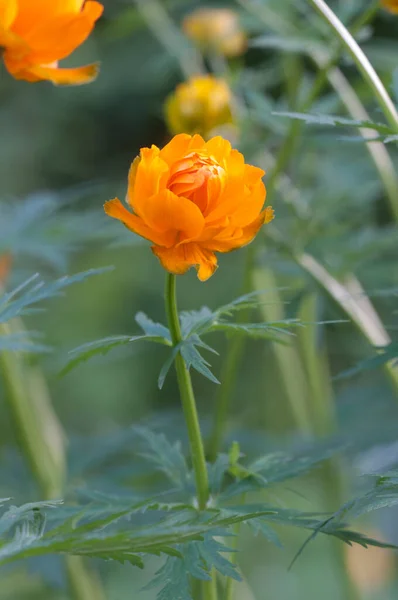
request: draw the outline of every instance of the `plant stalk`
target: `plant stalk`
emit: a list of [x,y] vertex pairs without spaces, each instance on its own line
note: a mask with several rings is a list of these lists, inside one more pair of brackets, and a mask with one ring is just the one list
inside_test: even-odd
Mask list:
[[395,132],[398,132],[398,115],[395,106],[375,70],[366,56],[354,38],[348,30],[326,3],[322,0],[309,0],[310,4],[314,7],[325,22],[329,24],[351,56],[365,80],[371,89],[383,112],[387,121]]
[[[42,497],[46,499],[60,498],[63,492],[66,476],[65,437],[62,428],[52,407],[46,383],[40,370],[26,363],[21,353],[3,350],[0,354],[0,369],[5,389],[5,398],[13,419],[19,444],[41,491]],[[66,556],[65,560],[71,597],[75,600],[104,600],[105,598],[99,579],[86,566],[84,559],[79,556]],[[0,335],[23,331],[23,324],[18,318],[0,325]]]
[[[175,364],[179,389],[189,440],[196,487],[197,500],[199,510],[206,509],[209,498],[209,488],[208,475],[203,442],[199,422],[198,414],[190,374],[183,357],[177,346],[183,341],[178,313],[176,291],[176,278],[174,274],[168,273],[166,277],[165,296],[165,308],[170,332],[174,348],[176,352],[175,359]],[[202,594],[203,600],[217,600],[217,587],[215,574],[211,572],[211,580],[202,582]]]
[[165,306],[167,318],[173,345],[176,350],[175,360],[175,364],[182,405],[188,433],[192,460],[196,484],[196,489],[199,510],[205,510],[209,497],[209,485],[207,468],[197,409],[190,374],[185,362],[180,352],[177,348],[183,339],[178,314],[176,292],[176,275],[168,273],[166,277],[165,298]]

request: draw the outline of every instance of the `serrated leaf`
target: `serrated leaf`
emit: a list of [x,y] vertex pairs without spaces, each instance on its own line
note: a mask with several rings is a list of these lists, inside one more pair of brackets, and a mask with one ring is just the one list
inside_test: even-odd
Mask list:
[[31,353],[47,353],[53,350],[49,346],[35,342],[32,338],[42,337],[36,332],[17,332],[4,335],[0,335],[0,351],[11,351]]
[[187,340],[182,342],[179,346],[180,352],[187,366],[188,370],[192,367],[198,372],[214,383],[220,384],[220,382],[209,369],[209,364],[201,355],[197,348],[198,345],[203,346],[200,340],[198,341],[191,337]]
[[249,523],[250,526],[256,534],[260,534],[264,536],[269,542],[280,548],[284,548],[277,534],[273,528],[262,518],[252,519]]
[[341,373],[334,378],[336,380],[348,378],[364,371],[376,369],[391,361],[396,364],[398,357],[398,342],[394,342],[386,346],[375,349],[379,352],[377,355],[359,362],[356,366]]
[[168,341],[164,338],[143,334],[145,335],[133,336],[122,335],[105,338],[93,342],[89,342],[78,347],[71,351],[72,358],[65,366],[60,373],[60,375],[64,375],[70,372],[73,368],[97,355],[105,355],[116,347],[123,346],[138,341],[142,341],[158,343],[165,345],[170,345]]
[[171,343],[171,336],[168,328],[163,325],[159,323],[156,323],[149,318],[146,314],[142,312],[138,312],[135,317],[136,322],[142,329],[146,335],[153,337],[163,338],[167,340]]
[[388,126],[384,124],[374,122],[370,120],[355,120],[333,115],[322,115],[293,112],[273,112],[275,116],[301,120],[308,124],[332,126],[339,126],[361,128],[372,129],[386,135],[392,135],[396,133]]
[[181,445],[178,441],[174,444],[169,443],[165,435],[152,432],[150,429],[143,427],[135,427],[134,430],[145,442],[145,452],[141,454],[148,460],[155,464],[166,476],[170,481],[180,489],[188,489],[190,482],[190,473],[184,456],[181,449]]
[[346,445],[344,442],[340,445],[333,445],[320,446],[316,444],[303,450],[289,453],[287,452],[280,452],[268,454],[258,458],[246,465],[238,463],[239,471],[235,468],[235,476],[239,475],[238,480],[226,488],[221,494],[222,498],[229,498],[240,494],[265,488],[275,483],[282,482],[295,477],[305,474],[314,468],[323,461],[328,459],[338,452],[343,450]]
[[82,282],[89,277],[107,272],[113,269],[113,267],[104,267],[106,268],[93,269],[70,276],[65,276],[54,281],[46,282],[39,280],[37,274],[32,276],[12,291],[3,295],[0,299],[0,323],[4,323],[18,316],[26,314],[26,310],[36,303],[62,295],[64,289],[69,286],[79,282]]

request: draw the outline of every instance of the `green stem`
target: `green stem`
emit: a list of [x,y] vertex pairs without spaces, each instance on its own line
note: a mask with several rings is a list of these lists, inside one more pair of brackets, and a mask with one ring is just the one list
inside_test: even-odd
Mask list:
[[392,101],[384,86],[372,65],[354,38],[348,30],[323,0],[308,0],[324,20],[330,25],[353,59],[366,82],[367,82],[380,106],[387,120],[395,132],[398,132],[398,114]]
[[[56,415],[53,410],[45,381],[40,370],[27,364],[20,352],[4,351],[0,353],[0,369],[5,389],[5,399],[12,415],[19,443],[40,489],[43,498],[49,499],[62,497],[66,476],[65,437]],[[79,556],[66,556],[65,561],[71,595],[75,600],[104,600],[105,596],[99,581],[95,574],[87,568],[84,559]],[[0,336],[24,330],[21,320],[16,319],[8,323],[0,325]]]
[[[269,195],[273,191],[275,184],[280,174],[286,167],[294,153],[296,148],[296,142],[304,126],[304,121],[292,120],[290,127],[278,155],[277,161],[268,182],[268,189]],[[328,83],[330,71],[337,65],[342,49],[341,45],[324,64],[320,66],[320,62],[316,57],[315,61],[320,67],[313,83],[305,99],[298,109],[298,112],[307,112]],[[350,28],[353,36],[359,31],[368,23],[372,20],[378,8],[378,1],[376,1],[366,10],[354,22]]]
[[[190,374],[180,351],[177,351],[175,358],[175,364],[182,405],[188,432],[193,466],[196,484],[196,489],[199,509],[202,510],[206,508],[209,497],[209,489],[208,476],[203,443],[193,389]],[[174,349],[183,341],[177,309],[176,290],[176,276],[171,273],[167,274],[165,292],[165,305],[167,318]]]
[[[178,350],[175,359],[175,365],[182,404],[189,440],[197,493],[198,506],[200,510],[205,510],[209,499],[209,488],[208,475],[203,443],[196,404],[190,374],[181,354]],[[165,306],[168,324],[174,348],[177,348],[183,339],[178,314],[176,292],[176,276],[168,273],[166,277],[165,296]],[[217,600],[217,586],[215,573],[211,572],[211,580],[202,582],[202,600]]]
[[208,581],[202,581],[202,600],[217,600],[218,596],[217,585],[216,575],[214,571],[210,574],[212,575],[212,579]]
[[[49,419],[46,407],[43,411],[39,409],[36,398],[29,398],[29,393],[26,367],[20,354],[12,351],[2,351],[0,355],[0,368],[6,392],[5,397],[15,424],[19,442],[28,461],[35,478],[43,494],[46,499],[52,499],[61,497],[65,476],[65,467],[54,459],[59,452],[52,452],[48,438],[46,424],[50,421],[55,421],[52,413]],[[12,324],[0,324],[0,335],[8,335],[14,331]],[[57,430],[55,438],[60,434]]]

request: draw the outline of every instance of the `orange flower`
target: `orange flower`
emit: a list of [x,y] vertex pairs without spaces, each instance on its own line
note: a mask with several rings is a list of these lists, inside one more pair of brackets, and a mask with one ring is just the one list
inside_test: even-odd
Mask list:
[[97,75],[97,65],[88,65],[80,68],[58,69],[58,61],[68,56],[87,39],[104,8],[98,1],[72,0],[0,0],[0,44],[4,49],[3,55],[6,68],[17,79],[22,79],[32,82],[43,80],[49,80],[56,84],[64,85],[85,83],[92,80]]
[[195,265],[200,280],[205,281],[213,274],[217,267],[215,252],[229,252],[251,242],[263,224],[272,220],[274,211],[269,207],[262,211],[266,193],[262,179],[264,172],[259,168],[245,164],[243,155],[236,150],[231,148],[231,144],[220,136],[214,137],[206,143],[200,135],[178,134],[162,150],[155,146],[141,149],[140,156],[135,159],[130,169],[127,199],[131,212],[116,198],[105,204],[105,213],[123,222],[126,227],[153,243],[152,250],[167,271],[176,274],[182,274]]
[[186,35],[204,51],[217,52],[228,57],[239,56],[245,52],[247,44],[247,39],[246,35],[240,26],[238,16],[234,10],[218,8],[199,8],[187,16],[184,20],[182,26]]
[[381,0],[381,5],[388,11],[394,14],[398,14],[398,0]]
[[167,123],[170,131],[174,134],[185,132],[190,134],[199,133],[207,137],[211,131],[220,126],[232,123],[232,95],[229,87],[225,80],[216,78],[210,75],[192,77],[186,82],[179,84],[176,89],[169,97],[166,102],[165,109]]

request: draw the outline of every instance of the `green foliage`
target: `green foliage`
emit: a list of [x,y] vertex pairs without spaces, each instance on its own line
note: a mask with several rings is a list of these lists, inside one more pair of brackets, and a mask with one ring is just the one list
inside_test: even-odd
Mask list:
[[78,186],[62,193],[46,192],[35,194],[26,198],[0,202],[0,253],[9,253],[15,257],[30,261],[35,260],[58,270],[64,271],[67,267],[70,256],[76,253],[83,245],[96,240],[106,241],[112,238],[113,230],[98,211],[88,210],[83,212],[77,209],[77,200],[83,200],[85,196],[89,195],[96,191],[93,185],[87,186]]
[[353,368],[346,370],[335,377],[336,380],[351,377],[365,371],[376,369],[391,361],[393,363],[397,364],[398,354],[398,342],[394,342],[388,345],[376,349],[378,354],[360,362]]
[[[266,323],[248,323],[234,322],[230,320],[237,312],[259,306],[258,295],[266,293],[262,291],[243,295],[213,311],[204,306],[198,311],[185,311],[181,313],[180,318],[183,340],[179,345],[173,348],[159,375],[158,386],[162,388],[167,375],[172,365],[177,352],[181,353],[189,369],[192,368],[211,381],[218,384],[218,380],[210,370],[210,364],[201,356],[200,348],[216,354],[216,351],[202,340],[202,336],[212,333],[221,332],[231,335],[242,335],[255,339],[260,339],[287,344],[287,338],[292,335],[288,328],[300,325],[296,319],[289,319]],[[172,345],[170,332],[163,324],[153,322],[144,312],[139,312],[134,319],[143,331],[144,335],[132,336],[114,336],[87,343],[71,351],[71,358],[63,369],[61,374],[66,374],[81,363],[97,355],[106,354],[116,347],[123,346],[138,341],[148,341],[168,346]]]
[[[112,269],[110,266],[105,268],[93,269],[70,276],[65,276],[56,280],[46,282],[40,279],[38,273],[32,276],[10,292],[3,293],[0,299],[0,324],[6,324],[14,318],[31,314],[42,309],[34,306],[39,303],[63,295],[63,290],[73,284],[84,281],[91,276],[104,273]],[[41,334],[37,332],[12,332],[4,331],[0,338],[0,351],[8,350],[38,353],[43,352],[48,352],[50,348],[35,341],[35,339],[40,338]]]
[[[398,501],[398,478],[395,472],[377,477],[374,487],[346,504],[334,514],[306,512],[266,503],[250,503],[230,504],[230,499],[237,494],[236,485],[242,481],[255,480],[265,489],[275,483],[299,476],[330,456],[332,449],[328,448],[321,453],[318,446],[296,455],[267,455],[236,471],[241,455],[238,444],[233,444],[229,457],[221,454],[209,469],[213,494],[211,505],[201,513],[190,503],[164,502],[162,493],[154,498],[144,493],[142,497],[94,492],[84,492],[87,503],[70,505],[59,502],[42,502],[7,508],[8,498],[1,501],[3,512],[0,517],[0,566],[31,557],[62,553],[112,560],[144,568],[147,556],[166,556],[167,560],[146,588],[160,588],[158,600],[169,600],[176,598],[191,600],[191,577],[207,581],[213,568],[223,576],[241,579],[235,566],[225,555],[232,552],[227,543],[233,533],[232,526],[246,522],[256,534],[264,535],[270,543],[280,547],[280,540],[273,528],[274,524],[312,531],[310,541],[320,533],[334,537],[345,543],[396,549],[394,544],[382,542],[350,529],[346,524],[366,513],[381,508],[395,506]],[[163,472],[173,487],[168,493],[174,493],[178,490],[191,493],[191,474],[179,445],[170,444],[163,434],[155,434],[147,428],[139,427],[133,430],[143,442],[141,457]],[[227,474],[237,480],[228,484],[225,478]],[[238,492],[255,491],[256,487],[249,487]]]
[[[331,115],[313,114],[308,114],[292,112],[274,112],[273,115],[281,117],[285,117],[304,121],[306,124],[322,126],[339,126],[351,128],[370,129],[379,133],[379,135],[370,139],[374,141],[383,141],[386,143],[397,141],[398,137],[392,128],[382,123],[377,123],[370,120],[359,120],[349,119],[345,117]],[[358,138],[350,138],[354,140]]]

